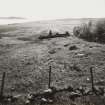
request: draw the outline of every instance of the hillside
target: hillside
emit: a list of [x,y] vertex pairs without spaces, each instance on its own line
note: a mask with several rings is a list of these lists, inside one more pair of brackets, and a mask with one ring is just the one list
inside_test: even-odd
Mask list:
[[[91,66],[95,67],[95,80],[94,80],[97,84],[97,86],[105,86],[105,53],[105,45],[92,42],[87,42],[77,38],[72,34],[73,28],[73,27],[82,23],[86,23],[91,19],[68,19],[66,20],[57,20],[37,22],[33,22],[17,24],[6,25],[0,26],[0,79],[2,75],[2,72],[6,71],[5,90],[5,94],[10,94],[10,89],[14,87],[14,94],[23,94],[34,93],[42,91],[48,87],[48,73],[49,65],[52,65],[52,81],[51,85],[54,86],[59,89],[60,88],[64,88],[70,85],[72,85],[75,87],[83,85],[90,87],[91,83],[86,79],[91,77],[90,76],[90,71],[89,71]],[[68,31],[71,35],[70,37],[62,38],[57,38],[41,40],[38,40],[39,35],[47,35],[50,29],[54,32],[65,33],[63,32]],[[76,49],[71,50],[70,47],[71,47],[76,45]],[[79,71],[75,69],[70,68],[75,66],[78,67]],[[102,83],[99,82],[101,81]]]

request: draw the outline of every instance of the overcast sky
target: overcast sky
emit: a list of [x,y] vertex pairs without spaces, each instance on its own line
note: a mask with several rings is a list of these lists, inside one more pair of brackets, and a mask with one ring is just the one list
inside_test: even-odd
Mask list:
[[53,19],[64,18],[78,18],[83,17],[105,17],[105,0],[0,0],[0,17],[2,17],[7,16],[5,17],[11,16],[28,17],[32,18],[31,17],[37,20]]

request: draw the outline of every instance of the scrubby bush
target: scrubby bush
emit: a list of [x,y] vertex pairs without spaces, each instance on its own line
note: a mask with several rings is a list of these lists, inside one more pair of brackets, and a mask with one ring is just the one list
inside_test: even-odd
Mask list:
[[96,25],[96,33],[95,31],[96,34],[97,39],[98,37],[98,41],[103,42],[105,43],[105,20],[101,20],[97,22]]
[[84,39],[91,40],[90,36],[91,38],[90,33],[90,29],[89,25],[84,23],[84,24],[79,25],[81,26],[74,27],[73,31],[74,35],[80,38]]
[[91,21],[87,23],[82,24],[82,25],[75,27],[74,26],[73,33],[74,35],[80,38],[90,41],[94,41],[103,43],[104,42],[105,44],[105,19],[101,20],[95,21]]

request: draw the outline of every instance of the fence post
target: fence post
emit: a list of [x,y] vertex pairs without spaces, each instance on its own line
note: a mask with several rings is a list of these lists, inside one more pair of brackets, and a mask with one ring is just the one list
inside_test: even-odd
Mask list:
[[51,86],[51,66],[49,66],[49,76],[48,87],[49,89]]
[[0,95],[2,98],[4,89],[5,79],[5,72],[3,72],[2,80],[1,84],[1,88]]
[[92,91],[94,92],[94,82],[93,71],[93,67],[91,67],[90,70],[91,77],[91,81],[92,85],[91,83],[92,87]]

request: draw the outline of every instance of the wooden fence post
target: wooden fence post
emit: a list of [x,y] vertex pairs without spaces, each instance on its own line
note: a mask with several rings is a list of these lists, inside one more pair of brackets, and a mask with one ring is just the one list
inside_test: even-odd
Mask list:
[[93,67],[91,67],[90,70],[91,77],[91,81],[92,85],[91,83],[92,87],[92,91],[94,92],[94,82],[93,71]]
[[5,72],[3,72],[2,80],[1,85],[1,87],[0,96],[3,97],[4,88],[5,80]]
[[49,89],[51,86],[51,66],[49,66],[49,76],[48,87]]

